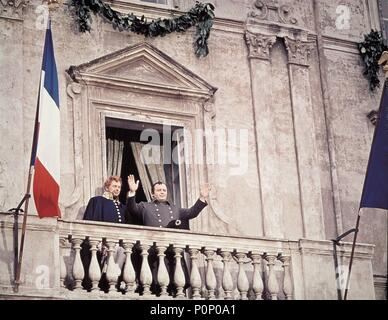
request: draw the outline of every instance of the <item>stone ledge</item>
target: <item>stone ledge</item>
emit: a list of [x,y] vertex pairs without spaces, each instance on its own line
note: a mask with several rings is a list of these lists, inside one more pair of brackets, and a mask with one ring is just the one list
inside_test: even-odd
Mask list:
[[[40,219],[37,215],[29,214],[27,216],[27,223],[26,230],[47,231],[57,231],[58,225],[58,218],[48,218]],[[12,213],[8,212],[0,212],[0,228],[4,228],[13,229],[14,221],[14,217]],[[20,213],[18,219],[18,224],[19,230],[21,230],[23,221],[23,213]]]
[[[314,240],[302,239],[299,242],[299,249],[302,254],[332,255],[334,250],[332,241],[324,240],[318,241]],[[355,258],[366,259],[372,259],[374,252],[375,245],[367,244],[357,243],[355,253]],[[337,254],[346,257],[350,257],[352,247],[352,243],[348,242],[341,242],[340,246],[336,246]]]
[[357,46],[358,42],[347,39],[340,38],[338,37],[322,36],[323,42],[323,48],[326,50],[330,50],[342,52],[350,54],[354,54],[359,55],[359,51]]
[[148,296],[140,296],[139,294],[135,294],[125,295],[119,292],[111,294],[101,292],[94,294],[85,291],[83,292],[77,292],[73,291],[65,290],[58,292],[58,290],[52,290],[52,294],[47,292],[43,294],[38,290],[22,290],[18,293],[13,292],[13,290],[10,286],[7,290],[2,291],[0,295],[0,300],[189,300],[186,298],[175,298],[171,296],[163,297],[163,298],[152,295]]

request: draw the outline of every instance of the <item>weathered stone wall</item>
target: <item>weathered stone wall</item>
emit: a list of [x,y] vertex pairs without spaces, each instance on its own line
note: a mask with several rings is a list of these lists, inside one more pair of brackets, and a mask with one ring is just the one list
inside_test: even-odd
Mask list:
[[[378,26],[377,15],[374,13],[372,3],[368,6],[365,1],[347,1],[346,3],[337,1],[322,1],[317,8],[320,29],[316,30],[322,35],[323,46],[322,50],[323,80],[327,132],[331,157],[330,167],[333,180],[333,189],[337,231],[341,233],[354,227],[362,189],[374,127],[366,118],[366,114],[373,109],[377,109],[380,101],[381,89],[372,94],[368,88],[367,82],[361,75],[363,68],[355,43],[363,41],[363,34]],[[376,244],[374,260],[374,274],[379,275],[386,275],[387,211],[372,209],[364,209],[365,214],[362,216],[359,237],[360,242]],[[349,29],[338,29],[333,14],[339,4],[348,6],[350,12]],[[346,240],[351,241],[351,235]],[[330,232],[328,227],[326,233]]]
[[8,210],[9,208],[17,206],[18,198],[22,199],[23,189],[25,184],[26,172],[24,159],[27,158],[28,151],[24,147],[24,109],[23,101],[24,81],[23,74],[25,66],[23,55],[23,20],[19,19],[12,20],[8,19],[0,18],[0,37],[1,41],[0,52],[1,61],[0,66],[0,78],[2,85],[0,90],[1,102],[1,119],[0,121],[2,130],[1,139],[0,184],[0,202],[1,210]]

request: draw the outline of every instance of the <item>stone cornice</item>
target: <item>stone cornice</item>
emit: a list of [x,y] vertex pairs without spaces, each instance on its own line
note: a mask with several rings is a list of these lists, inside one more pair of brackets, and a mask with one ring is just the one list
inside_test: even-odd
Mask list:
[[29,2],[29,0],[0,0],[0,17],[13,19],[18,20],[22,20],[23,18],[23,10]]
[[140,92],[148,94],[160,95],[165,96],[174,96],[178,97],[185,96],[189,98],[195,99],[199,99],[203,98],[207,99],[211,98],[211,94],[205,94],[200,90],[191,89],[187,88],[178,88],[173,86],[169,86],[164,84],[159,85],[138,81],[133,81],[125,79],[121,79],[116,77],[110,77],[88,73],[82,73],[82,80],[86,82],[90,85],[102,86],[115,89],[115,88],[128,89],[135,92]]
[[[271,21],[254,18],[249,14],[248,21],[228,19],[230,18],[215,17],[212,29],[219,31],[233,32],[234,33],[243,34],[247,23],[250,24],[260,26],[270,26],[285,29],[295,29],[308,31],[310,34],[315,32],[311,30],[306,30],[294,24],[290,23],[290,20],[282,13],[283,19],[280,18],[276,21]],[[127,13],[133,13],[139,16],[143,15],[148,19],[164,18],[169,19],[175,16],[178,16],[186,13],[186,11],[179,10],[166,7],[151,5],[145,5],[138,3],[132,3],[124,1],[107,1],[111,6],[114,9],[120,12]],[[187,30],[189,32],[195,32],[195,28]],[[285,6],[281,6],[284,13]]]
[[111,8],[119,12],[127,14],[133,12],[134,14],[142,16],[143,14],[147,19],[164,18],[169,19],[173,16],[178,16],[185,13],[184,11],[176,10],[168,6],[158,6],[152,3],[143,2],[145,4],[117,0],[111,1],[113,0],[105,0],[107,4],[111,5]]
[[249,53],[248,57],[253,58],[265,60],[270,60],[270,50],[276,41],[276,36],[272,35],[268,35],[246,32],[245,37],[246,43],[248,47]]
[[[113,4],[110,0],[106,2],[110,3],[112,8],[120,12],[127,13],[133,13],[139,16],[144,15],[148,20],[153,19],[161,18],[170,19],[177,16],[182,15],[186,13],[186,11],[176,10],[177,9],[158,7],[153,5],[145,5],[137,3],[132,3],[120,1],[114,1]],[[212,29],[237,33],[244,33],[244,22],[236,20],[215,17],[214,22]],[[187,30],[190,32],[195,32],[195,28]]]
[[222,18],[218,18],[216,17],[213,25],[212,30],[231,32],[233,33],[244,34],[245,26],[245,22],[236,20],[226,19]]
[[387,290],[387,276],[374,275],[373,279],[374,281],[374,286],[383,289]]
[[[104,122],[108,116],[108,118],[114,117],[118,117],[123,120],[130,120],[134,118],[129,115],[128,117],[128,112],[123,110],[128,110],[140,112],[145,109],[143,107],[132,103],[124,103],[113,101],[109,99],[101,98],[91,98],[89,101],[91,107],[95,108],[96,112],[98,112],[100,117],[104,118]],[[162,110],[157,105],[152,107],[148,107],[147,110],[152,113],[156,113],[162,116],[173,117],[171,116],[176,115],[176,110]],[[188,110],[180,111],[180,115],[184,116],[187,120],[189,118],[192,119],[199,113],[197,108],[190,109]],[[189,125],[183,119],[182,122],[174,122],[174,125],[179,126]],[[110,106],[109,112],[106,108],[106,106]],[[167,98],[171,99],[171,95]]]
[[359,55],[360,54],[357,46],[357,42],[339,38],[333,37],[323,36],[322,38],[323,44],[323,48],[327,50],[330,50],[342,52],[346,53]]
[[313,30],[307,29],[303,27],[281,23],[274,22],[262,20],[254,20],[248,17],[246,21],[246,30],[247,30],[253,33],[259,33],[274,34],[278,37],[283,37],[287,36],[293,38],[291,37],[298,36],[304,39],[311,36],[315,36],[318,34]]

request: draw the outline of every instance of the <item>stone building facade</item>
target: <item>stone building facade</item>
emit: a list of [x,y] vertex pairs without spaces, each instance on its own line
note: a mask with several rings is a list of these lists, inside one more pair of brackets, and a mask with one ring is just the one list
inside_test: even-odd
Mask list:
[[[337,299],[341,296],[340,283],[349,261],[352,236],[345,237],[345,244],[333,247],[332,239],[354,227],[374,129],[366,114],[378,108],[381,90],[372,93],[362,73],[363,67],[357,45],[371,29],[380,30],[387,7],[379,0],[214,0],[216,18],[210,35],[208,56],[198,60],[193,51],[194,29],[157,38],[145,38],[140,35],[115,30],[100,18],[94,16],[91,33],[79,33],[71,7],[64,4],[51,13],[53,38],[58,72],[61,115],[61,219],[38,219],[33,209],[29,213],[21,283],[18,294],[25,297],[64,298],[90,298],[80,284],[84,274],[80,258],[80,245],[87,236],[94,254],[102,238],[106,239],[112,253],[119,239],[128,254],[137,242],[143,257],[147,256],[148,248],[155,243],[161,251],[171,245],[179,256],[185,248],[201,278],[199,286],[202,297],[249,296],[302,299]],[[196,200],[200,184],[208,180],[213,186],[209,207],[191,225],[191,232],[163,230],[138,226],[119,227],[112,224],[80,222],[89,197],[97,195],[107,173],[106,132],[109,123],[122,127],[131,122],[147,124],[152,127],[162,124],[182,128],[194,138],[196,130],[218,130],[242,133],[229,147],[228,152],[244,156],[242,162],[213,163],[207,160],[218,154],[217,145],[205,136],[196,144],[189,144],[189,155],[203,160],[185,165],[180,177],[186,183],[181,189],[181,205],[189,205]],[[0,89],[1,105],[0,200],[1,237],[0,244],[0,297],[13,298],[13,216],[6,212],[17,205],[25,193],[44,39],[45,8],[39,0],[0,1]],[[387,211],[366,208],[363,212],[349,292],[350,299],[386,299],[387,281]],[[150,18],[167,18],[187,12],[196,2],[188,0],[167,0],[165,5],[135,0],[109,1],[116,10]],[[144,267],[143,282],[148,285],[150,274]],[[64,283],[75,282],[73,291]],[[246,133],[247,145],[241,143]],[[142,298],[133,293],[130,298]]]

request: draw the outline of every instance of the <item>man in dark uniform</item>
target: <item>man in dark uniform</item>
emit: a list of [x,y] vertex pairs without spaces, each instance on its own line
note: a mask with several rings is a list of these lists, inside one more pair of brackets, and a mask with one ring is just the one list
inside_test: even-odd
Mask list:
[[[118,223],[127,223],[125,211],[126,211],[126,206],[119,201],[119,196],[121,189],[122,182],[120,176],[110,176],[104,183],[104,192],[102,196],[92,197],[89,201],[82,220],[88,220]],[[109,286],[106,280],[106,273],[105,273],[107,254],[107,248],[103,245],[97,253],[97,257],[103,270],[102,278],[99,285],[102,290],[107,291]],[[84,287],[89,288],[91,283],[88,277],[88,272],[91,256],[88,243],[84,242],[82,245],[81,254],[81,258],[84,264],[84,269],[86,273],[85,279],[83,283]],[[126,257],[123,248],[117,246],[116,250],[115,261],[118,267],[118,273],[120,273]],[[121,281],[121,275],[119,278],[119,284]]]
[[[207,199],[209,194],[210,188],[208,184],[201,186],[200,193],[200,197],[190,209],[179,208],[167,201],[167,197],[168,193],[166,184],[160,181],[153,184],[151,192],[153,198],[153,202],[142,202],[137,204],[135,200],[135,195],[139,185],[139,180],[135,182],[134,175],[128,177],[129,192],[127,200],[127,219],[136,219],[142,221],[143,225],[152,227],[189,229],[188,221],[198,216],[202,209],[207,206]],[[158,294],[158,286],[156,282],[156,278],[158,261],[156,253],[151,251],[149,257],[151,268],[153,275],[153,283],[151,290]],[[170,275],[170,279],[173,279],[173,272],[174,256],[171,251],[167,251],[165,260],[167,269]],[[182,259],[182,265],[185,276],[186,282],[185,288],[189,287],[189,276],[186,264],[184,259]],[[169,292],[173,293],[174,290],[170,280]]]
[[[206,200],[209,194],[209,188],[208,184],[202,185],[200,192],[200,197],[194,205],[190,209],[179,208],[167,201],[167,197],[168,193],[166,185],[160,181],[153,184],[151,192],[152,192],[153,202],[142,202],[137,204],[135,200],[135,195],[140,181],[135,182],[134,176],[130,175],[128,178],[129,189],[130,189],[127,200],[127,219],[134,217],[135,218],[141,221],[144,226],[159,227],[174,227],[174,221],[176,226],[182,229],[189,229],[188,225],[188,221],[198,216],[202,209],[208,205]],[[181,227],[179,227],[179,221],[183,222]]]

